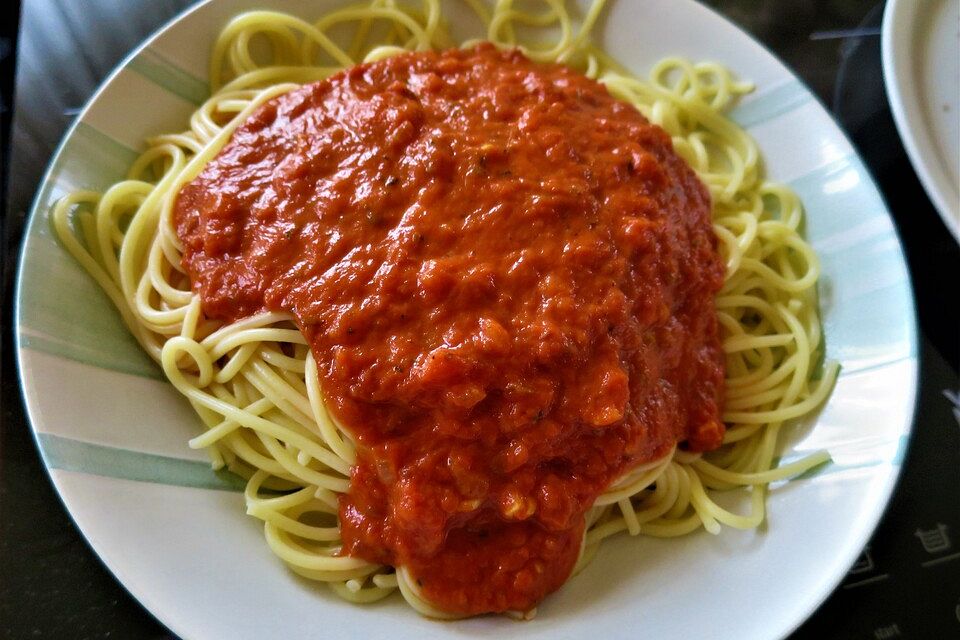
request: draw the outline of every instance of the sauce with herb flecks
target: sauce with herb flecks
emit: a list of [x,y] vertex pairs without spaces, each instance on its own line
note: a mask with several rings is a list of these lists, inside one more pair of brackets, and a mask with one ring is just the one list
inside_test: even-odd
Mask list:
[[292,312],[312,348],[329,408],[355,438],[360,456],[339,509],[345,554],[407,568],[423,596],[443,610],[464,614],[530,609],[567,579],[579,553],[586,511],[603,490],[632,467],[667,455],[677,443],[693,451],[719,447],[724,429],[719,417],[724,372],[714,302],[724,271],[711,225],[708,191],[673,149],[669,135],[596,83],[560,65],[535,64],[519,53],[481,45],[471,49],[406,54],[353,68],[267,102],[236,130],[228,144],[178,196],[173,219],[185,249],[183,261],[208,316],[229,322],[267,309]]

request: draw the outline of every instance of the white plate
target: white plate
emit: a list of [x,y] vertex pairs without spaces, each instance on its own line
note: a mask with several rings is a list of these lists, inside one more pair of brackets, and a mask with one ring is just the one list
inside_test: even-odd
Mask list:
[[67,134],[38,193],[29,224],[18,280],[16,327],[23,392],[37,441],[56,488],[87,540],[125,587],[164,623],[183,638],[496,637],[519,632],[530,638],[622,637],[628,630],[642,630],[644,637],[771,638],[789,634],[836,587],[874,530],[895,484],[913,416],[917,377],[917,346],[912,294],[899,240],[879,194],[849,142],[809,91],[767,51],[731,24],[691,0],[614,1],[599,28],[605,48],[639,73],[666,54],[721,61],[760,87],[733,114],[759,141],[770,177],[792,184],[808,208],[807,232],[824,263],[821,294],[829,356],[844,367],[830,401],[815,419],[792,430],[790,457],[826,446],[836,462],[812,477],[779,484],[770,495],[768,524],[760,531],[725,530],[717,537],[701,532],[676,541],[619,537],[605,544],[592,564],[540,607],[537,619],[523,624],[497,616],[444,624],[419,617],[396,597],[366,608],[350,604],[288,572],[264,544],[261,523],[247,516],[235,483],[210,471],[201,452],[191,451],[185,443],[198,429],[196,417],[127,334],[104,295],[53,240],[46,215],[56,198],[75,187],[101,189],[122,176],[145,135],[179,130],[204,96],[209,45],[228,17],[251,6],[280,8],[309,18],[331,7],[313,0],[217,0],[189,10],[155,35],[108,79]]
[[882,61],[885,84],[895,122],[911,162],[928,195],[955,238],[960,242],[960,0],[890,0],[885,9],[882,30]]

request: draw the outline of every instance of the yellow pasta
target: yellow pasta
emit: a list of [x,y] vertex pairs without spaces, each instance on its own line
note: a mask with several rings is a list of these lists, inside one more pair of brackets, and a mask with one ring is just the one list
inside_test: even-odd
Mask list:
[[[195,409],[204,430],[189,445],[209,450],[213,468],[225,468],[246,478],[247,513],[263,522],[268,547],[299,575],[329,584],[336,595],[361,604],[376,601],[397,591],[422,614],[450,618],[421,597],[403,570],[340,555],[336,495],[348,490],[350,468],[357,458],[350,436],[325,409],[316,366],[305,341],[288,314],[265,313],[227,325],[205,318],[180,262],[182,248],[170,219],[175,195],[225,145],[233,130],[263,103],[304,83],[320,80],[348,66],[409,50],[454,47],[444,27],[440,0],[425,0],[409,6],[393,0],[374,0],[365,5],[328,13],[314,22],[275,12],[255,11],[236,16],[217,37],[210,64],[210,98],[195,112],[186,131],[152,138],[126,179],[101,194],[82,190],[64,197],[51,211],[60,242],[107,293],[133,335]],[[535,13],[509,0],[465,0],[488,28],[487,38],[502,47],[520,47],[532,60],[565,62],[605,85],[612,95],[631,104],[671,135],[675,148],[708,186],[713,202],[713,220],[728,273],[716,304],[726,358],[725,445],[703,456],[681,451],[631,472],[608,489],[590,510],[578,571],[606,538],[619,533],[665,537],[685,535],[702,527],[715,534],[724,526],[749,529],[763,522],[767,484],[801,473],[830,459],[824,452],[775,468],[779,432],[785,422],[810,413],[823,403],[837,378],[838,365],[829,361],[817,372],[823,344],[815,287],[819,272],[818,258],[800,234],[803,207],[789,188],[764,181],[756,142],[723,113],[750,88],[717,63],[662,59],[645,78],[634,77],[589,42],[589,32],[605,3],[596,1],[578,23],[561,0],[545,0]],[[750,512],[730,513],[711,498],[713,492],[735,489],[750,492]],[[346,46],[332,34],[346,28],[353,34]]]

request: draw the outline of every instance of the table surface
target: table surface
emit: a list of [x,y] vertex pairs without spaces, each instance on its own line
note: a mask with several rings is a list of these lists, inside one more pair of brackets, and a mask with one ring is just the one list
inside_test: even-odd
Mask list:
[[[904,242],[916,296],[922,337],[920,398],[916,426],[899,487],[874,538],[834,594],[794,635],[800,638],[839,638],[960,637],[960,411],[950,403],[957,401],[960,328],[955,280],[960,274],[960,250],[932,208],[906,158],[886,104],[880,62],[879,27],[883,6],[875,0],[715,0],[707,2],[767,45],[807,82],[850,136],[881,186]],[[19,394],[12,339],[12,285],[25,214],[46,164],[67,126],[100,82],[128,51],[190,2],[183,0],[26,0],[21,8],[17,30],[17,2],[6,1],[0,17],[0,102],[0,155],[7,188],[1,196],[3,294],[0,436],[0,638],[172,638],[103,567],[77,531],[49,483],[30,435]],[[932,533],[940,535],[939,545],[929,545]],[[16,64],[15,101],[10,101]]]

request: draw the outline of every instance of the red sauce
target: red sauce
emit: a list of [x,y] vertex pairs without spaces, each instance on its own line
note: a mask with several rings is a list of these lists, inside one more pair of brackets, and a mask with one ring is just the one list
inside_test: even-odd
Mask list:
[[406,54],[353,68],[270,101],[239,128],[221,152],[178,196],[174,219],[185,248],[183,261],[207,315],[229,321],[266,309],[292,311],[313,350],[329,406],[358,442],[359,458],[339,507],[345,554],[408,568],[425,597],[442,609],[464,614],[529,609],[566,580],[578,556],[586,511],[602,491],[633,466],[666,455],[677,442],[694,451],[719,447],[724,427],[718,418],[723,376],[714,301],[724,274],[711,225],[708,191],[674,151],[668,135],[597,84],[561,66],[534,64],[519,54],[481,45],[475,49]]

